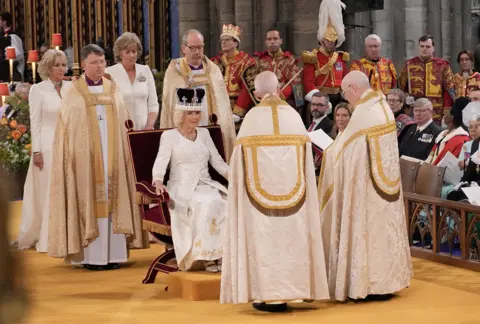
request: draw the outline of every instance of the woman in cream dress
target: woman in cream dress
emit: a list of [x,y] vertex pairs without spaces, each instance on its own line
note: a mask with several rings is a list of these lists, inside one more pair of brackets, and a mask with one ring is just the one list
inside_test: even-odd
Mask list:
[[117,64],[108,68],[106,72],[110,75],[119,88],[123,95],[124,105],[128,110],[131,120],[133,121],[135,130],[153,129],[159,110],[159,106],[153,74],[148,66],[135,63],[142,53],[142,46],[137,35],[133,33],[126,32],[117,39],[114,46],[114,53]]
[[[174,203],[170,210],[172,234],[177,262],[180,270],[189,270],[203,263],[206,271],[213,272],[221,271],[221,260],[223,252],[222,243],[222,230],[227,211],[226,188],[219,183],[211,179],[208,170],[209,162],[218,173],[227,178],[230,169],[219,154],[207,129],[197,127],[201,119],[202,99],[206,92],[202,89],[178,89],[177,94],[181,103],[176,105],[174,118],[177,128],[163,132],[158,153],[152,172],[154,184],[159,194],[167,189],[170,196]],[[163,182],[166,170],[170,163],[170,176],[166,189]]]
[[49,208],[48,207],[51,170],[52,148],[58,113],[62,98],[71,86],[71,82],[62,80],[67,70],[67,58],[63,51],[55,50],[49,50],[44,55],[39,64],[39,73],[44,81],[32,86],[29,95],[29,103],[32,141],[32,155],[24,188],[22,219],[20,227],[20,233],[14,245],[21,249],[28,249],[36,245],[36,251],[41,252],[47,252]]

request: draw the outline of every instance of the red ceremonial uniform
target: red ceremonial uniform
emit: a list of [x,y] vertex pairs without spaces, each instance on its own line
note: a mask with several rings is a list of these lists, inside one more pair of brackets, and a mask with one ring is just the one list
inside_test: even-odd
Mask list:
[[433,103],[433,120],[440,126],[445,112],[451,109],[455,95],[453,79],[453,74],[449,63],[443,59],[435,58],[425,61],[418,57],[414,57],[406,62],[402,70],[399,80],[399,85],[401,89],[416,98],[426,97]]
[[312,90],[317,89],[326,94],[340,94],[340,88],[343,77],[348,73],[347,63],[350,59],[349,53],[345,52],[336,51],[329,53],[322,47],[321,47],[310,52],[308,51],[303,52],[302,56],[302,60],[304,64],[303,79],[304,92],[308,95]]
[[226,88],[229,95],[233,113],[243,118],[247,112],[253,105],[255,101],[253,96],[254,86],[254,80],[257,74],[257,64],[255,59],[242,51],[237,51],[232,58],[227,58],[226,55],[221,53],[217,56],[212,58],[212,60],[220,69],[223,75]]
[[480,73],[471,71],[468,76],[469,77],[465,77],[461,74],[457,72],[454,76],[454,83],[456,98],[463,97],[467,97],[472,89],[480,89]]
[[372,89],[376,91],[382,91],[386,96],[392,88],[396,88],[397,84],[397,76],[395,68],[391,60],[385,58],[381,58],[376,62],[373,61],[366,58],[361,58],[363,59],[353,61],[350,67],[350,71],[357,70],[362,72],[366,74],[369,78]]
[[[258,52],[254,53],[257,63],[259,73],[266,71],[271,71],[276,74],[279,81],[279,86],[281,89],[298,73],[299,69],[294,55],[289,52],[283,52],[281,49],[274,54],[273,54],[268,51]],[[293,85],[301,85],[301,76],[299,73],[292,82],[282,90],[281,95],[284,100],[290,100],[293,94]]]

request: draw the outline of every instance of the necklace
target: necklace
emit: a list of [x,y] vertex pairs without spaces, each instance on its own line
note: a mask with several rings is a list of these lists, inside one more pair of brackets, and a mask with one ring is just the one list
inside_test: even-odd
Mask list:
[[51,81],[53,83],[54,87],[59,87],[60,88],[62,84],[62,80],[61,80],[57,82]]
[[194,142],[196,139],[197,135],[197,131],[195,129],[193,135],[186,135],[181,131],[179,129],[180,134],[185,138],[189,140]]

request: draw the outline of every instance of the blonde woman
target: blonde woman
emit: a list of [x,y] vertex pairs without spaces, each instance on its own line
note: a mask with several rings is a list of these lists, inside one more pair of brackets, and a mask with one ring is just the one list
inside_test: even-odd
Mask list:
[[342,102],[337,105],[334,110],[334,126],[332,130],[331,137],[335,138],[344,131],[348,124],[353,113],[353,110],[350,104],[345,102]]
[[112,79],[118,86],[123,95],[124,105],[128,110],[131,120],[133,121],[135,130],[144,130],[153,129],[159,110],[159,106],[153,74],[148,66],[136,63],[142,52],[142,46],[140,40],[136,34],[128,32],[124,32],[116,41],[114,45],[114,54],[117,64],[108,68],[106,72],[111,75]]
[[[184,271],[196,268],[195,264],[203,264],[206,271],[213,272],[221,271],[222,245],[222,231],[227,212],[227,203],[226,199],[227,189],[219,183],[211,179],[208,170],[209,162],[222,177],[228,178],[229,167],[219,154],[207,129],[198,127],[202,112],[202,100],[205,95],[204,89],[177,89],[179,103],[175,106],[174,119],[176,128],[164,132],[161,138],[159,150],[152,172],[152,178],[158,194],[162,193],[167,189],[170,196],[174,202],[174,207],[170,210],[172,234],[177,262],[179,269]],[[163,180],[168,165],[170,165],[170,176],[166,188]]]
[[19,236],[15,244],[20,249],[28,249],[35,246],[38,252],[47,252],[48,235],[49,195],[52,155],[52,148],[58,113],[62,99],[70,87],[72,82],[62,80],[67,70],[67,58],[63,51],[56,50],[47,50],[39,64],[39,73],[43,81],[32,86],[29,93],[29,100],[32,146],[32,155],[24,188],[22,219]]

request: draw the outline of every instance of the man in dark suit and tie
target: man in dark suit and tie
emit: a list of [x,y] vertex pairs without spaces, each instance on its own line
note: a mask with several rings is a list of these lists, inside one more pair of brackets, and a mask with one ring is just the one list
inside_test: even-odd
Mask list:
[[414,118],[415,124],[409,125],[401,135],[399,139],[399,150],[400,156],[404,155],[421,160],[426,160],[435,143],[435,139],[441,131],[441,129],[432,119],[433,106],[430,100],[426,98],[420,98],[415,101],[413,106]]
[[[326,115],[331,105],[329,101],[329,96],[320,92],[317,92],[313,94],[310,105],[311,109],[312,118],[313,120],[311,124],[308,129],[308,132],[316,131],[320,129],[330,136],[334,125],[333,121]],[[318,177],[321,164],[322,152],[317,146],[313,145],[315,169],[316,174]]]

